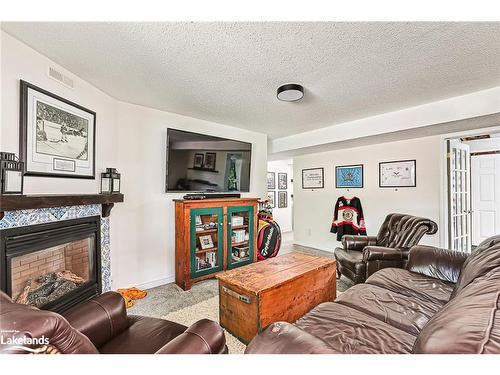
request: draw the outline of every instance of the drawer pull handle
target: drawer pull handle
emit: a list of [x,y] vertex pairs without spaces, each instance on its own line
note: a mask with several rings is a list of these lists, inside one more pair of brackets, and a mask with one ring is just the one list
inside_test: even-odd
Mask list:
[[249,296],[243,295],[236,292],[224,286],[222,288],[224,293],[236,298],[245,303],[249,304],[251,303],[250,298]]

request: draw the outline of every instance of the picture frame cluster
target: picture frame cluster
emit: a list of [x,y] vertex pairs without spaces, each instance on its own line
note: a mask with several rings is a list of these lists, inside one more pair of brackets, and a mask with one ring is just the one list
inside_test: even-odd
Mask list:
[[[400,160],[379,162],[378,185],[381,188],[407,188],[416,187],[416,159],[410,159],[406,160]],[[335,188],[339,189],[364,188],[364,164],[354,164],[352,165],[345,165],[335,166]],[[325,185],[324,167],[317,168],[308,168],[302,169],[302,189],[306,190],[323,189]]]
[[[272,208],[276,208],[276,191],[274,191],[277,186],[278,192],[278,208],[288,208],[288,191],[287,193],[288,185],[288,174],[281,172],[267,172],[267,190],[268,188],[267,198],[269,201]],[[276,182],[276,175],[277,174],[278,179]]]

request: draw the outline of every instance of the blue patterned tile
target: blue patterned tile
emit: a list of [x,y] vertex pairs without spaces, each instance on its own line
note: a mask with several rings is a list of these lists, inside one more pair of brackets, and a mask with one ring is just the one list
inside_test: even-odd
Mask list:
[[[10,228],[39,224],[57,221],[75,219],[85,217],[101,215],[101,205],[97,204],[91,205],[84,205],[65,207],[60,207],[36,209],[12,211],[7,211],[0,222],[0,230]],[[109,218],[101,218],[101,275],[103,292],[111,290],[112,281],[111,276],[110,241],[110,231]]]

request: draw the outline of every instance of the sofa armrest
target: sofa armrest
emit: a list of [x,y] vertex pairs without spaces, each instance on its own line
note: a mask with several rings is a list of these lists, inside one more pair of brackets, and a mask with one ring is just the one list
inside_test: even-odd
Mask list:
[[367,262],[376,260],[391,261],[401,261],[407,259],[408,251],[403,249],[383,247],[381,246],[366,246],[363,251],[363,261]]
[[376,245],[377,241],[376,236],[360,236],[348,235],[344,235],[341,240],[344,249],[349,250],[354,250],[361,251],[367,246],[372,246]]
[[71,326],[89,338],[92,343],[98,348],[105,343],[126,329],[129,325],[124,301],[121,295],[115,292],[106,292],[64,313],[63,316],[67,319]]
[[156,352],[155,354],[221,354],[227,352],[225,337],[224,333],[220,325],[207,319],[202,319],[192,325],[184,332],[169,342]]
[[421,274],[447,282],[456,283],[460,275],[462,266],[468,255],[467,253],[456,251],[441,249],[429,246],[418,245],[413,247],[410,249],[409,258],[407,266],[407,270],[413,272]]
[[334,349],[321,339],[286,322],[278,322],[272,324],[262,332],[255,337],[249,344],[245,350],[245,354],[333,354],[337,353]]

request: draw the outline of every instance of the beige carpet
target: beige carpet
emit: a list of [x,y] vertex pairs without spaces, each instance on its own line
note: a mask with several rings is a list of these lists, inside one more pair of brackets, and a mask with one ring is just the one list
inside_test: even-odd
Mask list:
[[[218,295],[201,302],[170,313],[161,318],[172,321],[188,326],[189,326],[199,320],[204,318],[219,322],[219,306]],[[230,354],[243,354],[246,347],[246,345],[242,343],[235,337],[226,331],[225,330],[226,342]]]

